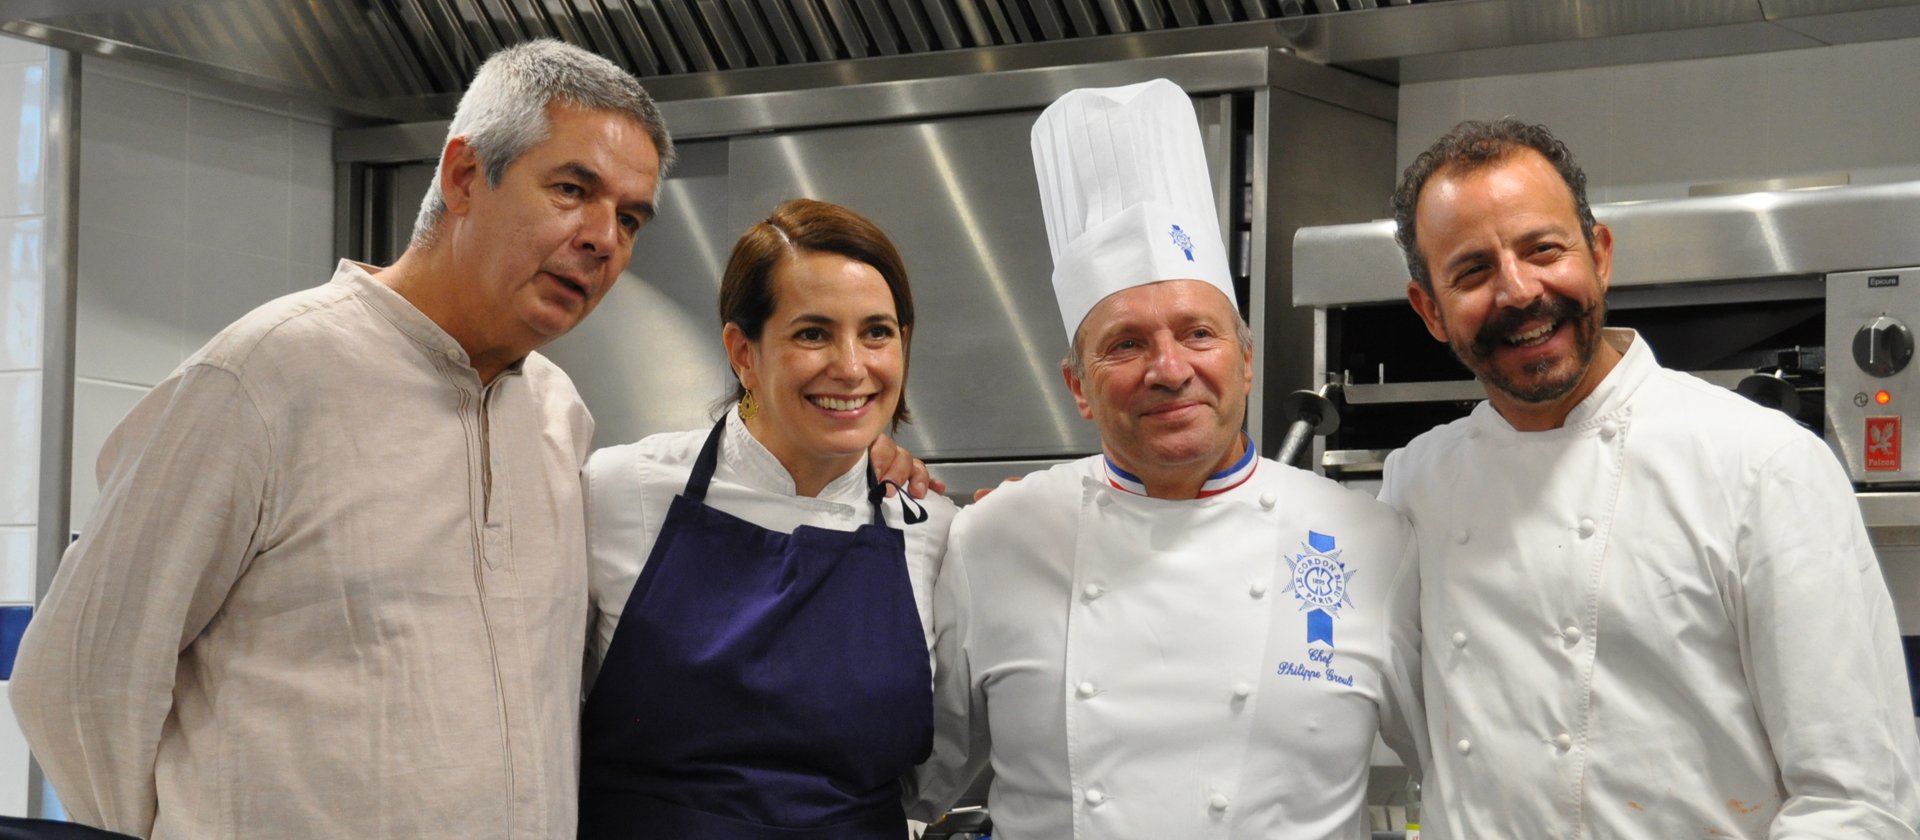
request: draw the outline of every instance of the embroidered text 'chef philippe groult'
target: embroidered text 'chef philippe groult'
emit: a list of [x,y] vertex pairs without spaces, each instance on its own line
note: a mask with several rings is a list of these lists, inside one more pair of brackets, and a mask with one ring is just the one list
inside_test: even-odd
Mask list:
[[1409,533],[1392,509],[1317,476],[1259,457],[1241,428],[1252,380],[1253,338],[1240,317],[1191,100],[1173,83],[1159,80],[1125,87],[1071,91],[1045,110],[1032,131],[1036,174],[1054,262],[1053,283],[1070,349],[1061,371],[1083,417],[1099,426],[1103,452],[1004,485],[957,517],[936,589],[935,756],[917,773],[909,811],[928,818],[948,806],[990,758],[995,772],[988,800],[997,838],[1365,838],[1364,801],[1371,747],[1381,732],[1411,766],[1420,764],[1413,599],[1418,596]]

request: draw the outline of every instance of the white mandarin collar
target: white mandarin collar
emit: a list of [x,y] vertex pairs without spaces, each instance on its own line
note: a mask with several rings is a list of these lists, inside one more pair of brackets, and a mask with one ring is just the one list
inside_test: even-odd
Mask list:
[[1626,411],[1630,398],[1637,389],[1659,365],[1651,349],[1635,330],[1622,328],[1604,328],[1600,338],[1622,354],[1622,358],[1590,394],[1571,410],[1560,428],[1535,432],[1520,432],[1498,413],[1490,400],[1479,403],[1471,413],[1470,428],[1493,434],[1499,440],[1545,440],[1588,431],[1598,426],[1605,420]]
[[[796,486],[788,470],[751,432],[739,417],[735,405],[730,405],[726,412],[722,446],[716,473],[727,480],[756,489],[788,496],[797,496]],[[866,482],[867,456],[863,454],[858,463],[845,473],[828,483],[815,498],[823,501],[846,505],[862,505],[866,503]]]

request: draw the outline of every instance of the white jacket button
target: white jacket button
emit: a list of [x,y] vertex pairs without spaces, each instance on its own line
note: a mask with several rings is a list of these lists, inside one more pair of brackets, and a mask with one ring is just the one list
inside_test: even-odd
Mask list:
[[1268,589],[1268,585],[1266,581],[1262,580],[1256,580],[1251,583],[1249,589],[1249,593],[1252,598],[1257,599],[1263,598]]
[[1578,524],[1578,533],[1583,538],[1588,538],[1593,536],[1597,530],[1597,526],[1594,520],[1589,517],[1583,517]]
[[1599,429],[1599,435],[1604,440],[1611,441],[1618,433],[1619,429],[1618,424],[1610,420],[1602,423]]
[[1105,796],[1103,792],[1096,788],[1091,788],[1086,790],[1083,796],[1086,803],[1096,806],[1104,802]]
[[1096,494],[1096,503],[1102,507],[1110,506],[1113,502],[1112,492],[1102,490]]
[[1466,739],[1460,739],[1455,745],[1456,751],[1462,756],[1470,754],[1472,746],[1470,741]]
[[1086,681],[1081,681],[1076,687],[1076,694],[1081,698],[1089,698],[1096,693],[1096,688],[1093,683]]
[[1451,637],[1453,645],[1457,648],[1463,648],[1467,645],[1468,637],[1464,631],[1456,631]]
[[1554,738],[1554,743],[1559,749],[1564,751],[1569,749],[1572,746],[1573,740],[1569,734],[1563,733]]
[[1576,626],[1569,626],[1563,629],[1563,636],[1569,644],[1576,644],[1580,642],[1583,636],[1582,630]]
[[1208,803],[1210,808],[1215,811],[1222,811],[1226,810],[1231,801],[1225,794],[1216,792],[1209,797]]
[[1463,527],[1455,530],[1453,537],[1455,544],[1464,545],[1469,541],[1469,532]]
[[1083,587],[1082,592],[1085,599],[1089,601],[1095,600],[1102,596],[1105,590],[1097,584],[1089,583]]
[[1251,696],[1251,686],[1246,683],[1241,682],[1233,685],[1232,690],[1232,695],[1235,700],[1244,700]]
[[1260,495],[1259,502],[1263,509],[1271,510],[1277,505],[1277,496],[1271,492],[1267,492]]

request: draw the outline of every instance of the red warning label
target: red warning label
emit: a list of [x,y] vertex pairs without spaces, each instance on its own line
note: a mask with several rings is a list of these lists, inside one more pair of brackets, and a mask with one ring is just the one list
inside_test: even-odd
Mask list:
[[1900,416],[1887,417],[1865,417],[1864,469],[1868,471],[1901,471],[1901,441]]

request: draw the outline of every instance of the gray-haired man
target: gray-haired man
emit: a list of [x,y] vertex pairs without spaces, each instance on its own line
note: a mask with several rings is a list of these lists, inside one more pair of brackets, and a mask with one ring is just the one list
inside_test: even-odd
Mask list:
[[587,610],[578,468],[590,445],[592,422],[566,375],[532,351],[584,319],[625,268],[636,231],[647,222],[672,147],[653,102],[632,77],[601,57],[545,40],[504,50],[483,65],[459,107],[410,247],[389,269],[342,261],[330,283],[268,303],[227,328],[143,400],[109,440],[101,458],[101,508],[68,554],[25,640],[11,693],[22,727],[62,800],[77,820],[151,837],[554,837],[574,834],[578,684]]

